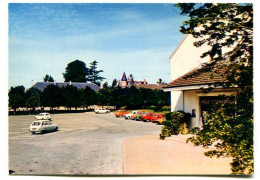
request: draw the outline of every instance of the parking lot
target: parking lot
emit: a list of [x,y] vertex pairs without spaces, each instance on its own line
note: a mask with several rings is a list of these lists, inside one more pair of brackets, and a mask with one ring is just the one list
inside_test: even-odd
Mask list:
[[123,174],[123,150],[122,143],[124,138],[145,135],[159,134],[162,126],[149,122],[135,121],[122,118],[115,118],[114,113],[106,114],[96,114],[92,111],[87,113],[61,114],[52,114],[53,124],[59,124],[59,130],[55,132],[33,135],[28,131],[30,125],[34,119],[34,115],[9,116],[9,170],[13,170],[13,174],[62,175],[86,175]]

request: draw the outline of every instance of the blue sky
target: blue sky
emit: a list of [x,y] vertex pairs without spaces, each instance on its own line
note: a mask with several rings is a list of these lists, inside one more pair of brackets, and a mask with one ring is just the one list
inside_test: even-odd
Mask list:
[[119,4],[89,3],[85,4],[67,3],[49,4],[27,3],[10,3],[9,8],[9,84],[8,89],[12,86],[23,85],[27,88],[31,88],[32,84],[42,80],[45,74],[49,74],[58,82],[64,82],[63,74],[68,63],[77,59],[85,62],[88,66],[94,60],[98,61],[98,68],[105,71],[100,75],[106,78],[103,82],[107,81],[110,85],[113,79],[120,79],[124,71],[128,77],[132,73],[135,80],[140,80],[145,78],[150,84],[155,83],[160,78],[167,82],[170,82],[170,77],[169,56],[178,45],[184,36],[179,31],[181,24],[188,18],[178,14],[179,10],[172,4],[160,4],[156,3],[140,4],[133,4],[125,3]]

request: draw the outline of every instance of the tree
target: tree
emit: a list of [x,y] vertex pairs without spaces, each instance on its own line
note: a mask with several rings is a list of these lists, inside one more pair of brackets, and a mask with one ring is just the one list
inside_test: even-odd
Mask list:
[[53,77],[47,74],[46,74],[44,78],[43,79],[44,82],[54,82],[54,81]]
[[25,88],[24,86],[18,86],[14,87],[11,87],[8,93],[9,99],[9,107],[13,108],[14,109],[14,113],[16,113],[16,109],[19,107],[23,107],[24,106],[24,102]]
[[108,88],[109,86],[107,82],[106,81],[103,85],[103,88]]
[[63,98],[62,95],[62,90],[59,86],[53,85],[49,85],[43,90],[42,95],[42,105],[46,107],[51,107],[52,110],[53,108],[54,107],[58,107],[62,105]]
[[40,94],[40,90],[36,89],[38,88],[33,88],[33,87],[31,88],[25,92],[25,106],[30,107],[28,108],[33,108],[34,112],[35,111],[35,107],[39,107],[41,104]]
[[162,84],[162,79],[160,77],[157,82],[157,84]]
[[100,105],[106,105],[110,106],[114,105],[114,100],[112,94],[113,90],[110,88],[101,88],[103,89],[99,89],[99,91],[97,93],[97,104]]
[[84,106],[89,107],[87,106],[92,105],[96,104],[97,99],[97,95],[95,91],[89,87],[87,86],[83,91],[83,102]]
[[85,82],[87,81],[87,77],[86,77],[89,73],[88,68],[87,68],[85,63],[84,62],[79,60],[75,60],[75,61],[69,63],[65,69],[65,73],[63,73],[63,76],[65,80],[65,82],[70,82],[68,81],[77,82]]
[[115,78],[112,82],[111,88],[112,87],[116,87],[117,83],[117,80]]
[[186,4],[176,4],[181,10],[183,15],[188,15],[190,19],[184,22],[180,31],[186,34],[190,34],[199,39],[193,44],[197,47],[201,47],[204,43],[211,47],[208,51],[204,52],[201,57],[209,56],[211,60],[209,63],[203,65],[199,72],[193,76],[206,71],[211,72],[212,76],[220,69],[226,70],[222,75],[227,77],[228,82],[223,82],[219,84],[223,87],[236,87],[237,91],[234,95],[236,102],[235,104],[216,107],[206,116],[206,122],[202,130],[197,129],[193,130],[196,135],[188,140],[197,145],[210,146],[215,143],[216,150],[206,152],[205,155],[210,156],[230,156],[234,159],[231,164],[233,174],[253,174],[253,82],[253,8],[252,4],[211,4],[213,3],[199,4],[190,3]]
[[64,101],[63,100],[64,105],[70,109],[72,108],[70,107],[75,107],[75,108],[79,107],[83,105],[83,102],[81,92],[77,87],[70,85],[66,86],[66,87],[62,89],[63,93],[63,97]]
[[90,63],[90,67],[89,72],[90,72],[88,76],[88,79],[87,80],[98,85],[100,85],[100,81],[101,81],[106,78],[100,76],[99,74],[104,71],[102,70],[97,70],[97,66],[98,62],[96,61],[92,61],[94,62]]

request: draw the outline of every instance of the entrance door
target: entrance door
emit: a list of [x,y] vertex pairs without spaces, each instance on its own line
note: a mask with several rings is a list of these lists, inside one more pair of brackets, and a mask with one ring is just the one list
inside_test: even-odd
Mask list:
[[217,105],[224,105],[228,103],[229,105],[230,103],[232,104],[234,103],[234,99],[229,96],[201,96],[200,99],[200,112],[203,126],[205,125],[205,121],[204,116],[205,118],[205,113],[215,108],[220,107]]

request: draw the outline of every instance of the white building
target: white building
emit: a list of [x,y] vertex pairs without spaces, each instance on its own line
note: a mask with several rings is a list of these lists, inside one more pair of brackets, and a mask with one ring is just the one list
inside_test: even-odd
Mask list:
[[234,89],[223,89],[222,87],[218,87],[206,94],[201,88],[207,88],[217,83],[218,82],[222,82],[226,80],[223,76],[217,75],[212,78],[210,77],[210,73],[202,73],[196,76],[189,76],[199,70],[202,64],[207,62],[210,60],[209,57],[201,58],[201,55],[211,47],[204,45],[198,48],[193,45],[194,42],[198,40],[191,35],[186,35],[182,41],[179,45],[171,55],[169,59],[171,74],[171,82],[165,87],[163,89],[171,92],[171,111],[182,111],[187,112],[192,114],[190,128],[195,127],[201,127],[203,123],[203,112],[207,110],[209,103],[221,103],[226,102],[228,98],[224,97],[220,97],[219,95],[223,95],[227,96],[234,93]]

